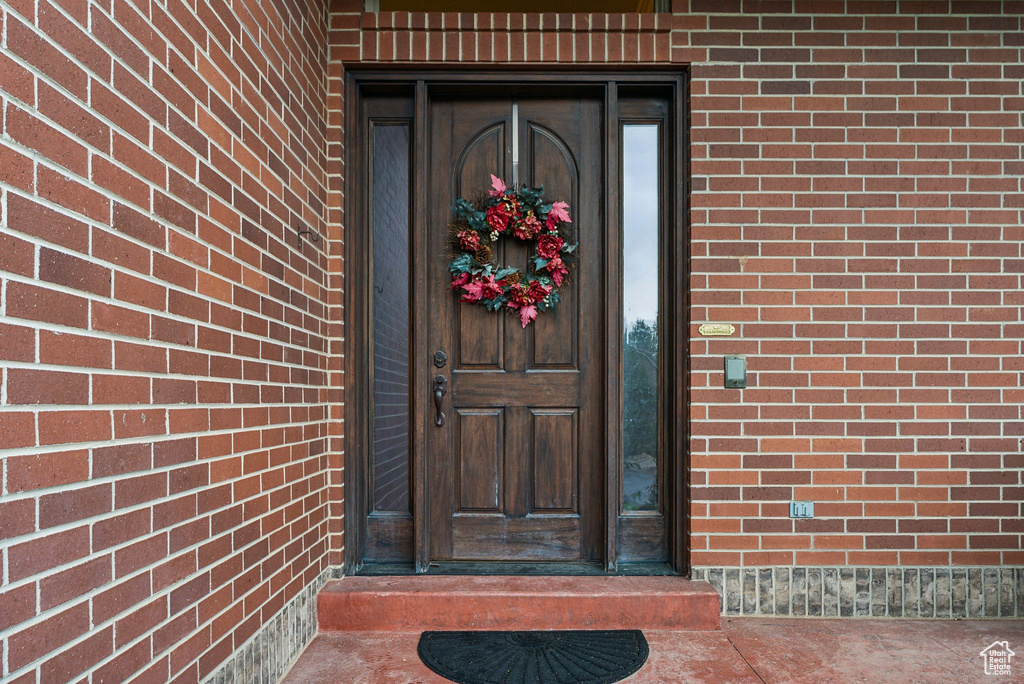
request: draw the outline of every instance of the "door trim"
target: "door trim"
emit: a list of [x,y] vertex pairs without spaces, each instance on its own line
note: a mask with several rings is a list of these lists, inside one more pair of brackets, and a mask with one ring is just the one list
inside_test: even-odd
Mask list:
[[606,223],[605,246],[604,300],[609,304],[616,302],[610,315],[605,316],[605,464],[605,554],[604,563],[606,572],[616,572],[618,564],[619,475],[622,413],[620,392],[622,371],[621,348],[621,296],[616,290],[613,300],[610,288],[621,283],[620,264],[622,256],[620,240],[612,240],[607,237],[620,234],[619,189],[619,130],[618,117],[609,114],[617,111],[617,82],[609,79],[605,84],[605,106],[603,114],[605,121],[603,153],[605,177],[605,201],[604,214]]
[[[621,66],[580,69],[577,65],[543,65],[543,70],[515,65],[490,65],[474,68],[427,65],[410,70],[407,65],[357,63],[345,64],[346,125],[344,139],[346,217],[343,253],[345,266],[345,462],[342,477],[345,517],[343,570],[348,574],[358,573],[365,557],[365,527],[371,505],[369,482],[372,435],[372,350],[371,287],[367,287],[373,230],[367,221],[368,157],[361,103],[364,93],[371,89],[403,91],[412,96],[410,241],[412,254],[422,254],[426,246],[428,219],[426,184],[431,156],[428,123],[429,88],[463,84],[496,85],[527,84],[535,88],[604,90],[604,138],[607,235],[620,233],[617,94],[619,87],[670,89],[673,123],[668,148],[675,158],[665,163],[669,225],[663,229],[667,244],[663,281],[670,292],[683,292],[686,296],[670,299],[672,323],[665,331],[664,408],[666,429],[665,510],[669,564],[676,574],[688,574],[689,516],[685,515],[689,484],[689,276],[690,246],[689,69],[671,65],[645,65],[643,70],[623,70]],[[427,572],[429,560],[425,421],[418,420],[420,408],[428,405],[430,364],[426,335],[415,333],[426,330],[426,259],[411,259],[410,282],[411,355],[410,364],[410,479],[412,506],[412,547],[415,572]],[[606,315],[605,360],[609,369],[620,369],[606,378],[605,543],[604,573],[645,574],[642,568],[618,564],[619,500],[619,466],[621,447],[621,315]],[[605,288],[618,287],[621,255],[619,241],[607,240]],[[618,301],[619,293],[604,292],[606,301]],[[664,574],[664,565],[651,568],[651,574]]]

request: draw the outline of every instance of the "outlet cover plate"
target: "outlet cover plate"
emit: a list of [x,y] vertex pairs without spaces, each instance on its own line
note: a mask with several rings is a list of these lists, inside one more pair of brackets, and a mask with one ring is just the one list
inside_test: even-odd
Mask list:
[[813,502],[803,501],[792,501],[790,504],[790,518],[814,518],[814,506]]

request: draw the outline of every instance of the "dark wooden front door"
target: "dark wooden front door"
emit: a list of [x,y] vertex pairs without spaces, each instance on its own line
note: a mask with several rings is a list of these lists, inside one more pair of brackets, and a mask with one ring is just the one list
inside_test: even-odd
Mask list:
[[[346,71],[345,276],[344,542],[346,569],[358,573],[422,572],[659,573],[686,570],[687,322],[687,203],[686,74],[676,72],[431,70],[422,74],[389,68]],[[516,317],[462,302],[451,289],[449,229],[453,199],[488,191],[491,173],[510,183],[541,186],[548,200],[567,200],[579,243],[579,261],[555,312],[544,312],[524,330]],[[524,243],[506,239],[497,246],[496,262],[527,270],[530,258]],[[436,407],[432,387],[441,375],[447,388]],[[438,409],[447,420],[435,426]]]
[[[602,136],[602,98],[591,95],[536,98],[462,94],[434,94],[429,105],[429,204],[427,288],[429,353],[444,351],[447,365],[430,371],[446,378],[449,387],[440,404],[447,420],[440,428],[428,423],[426,439],[427,544],[429,561],[589,561],[602,559],[604,544],[604,385],[605,265],[604,166]],[[515,317],[460,302],[447,288],[450,255],[448,229],[453,199],[486,191],[491,173],[510,182],[517,171],[519,181],[530,186],[543,185],[546,198],[568,200],[579,238],[580,263],[556,311],[542,314],[524,330]],[[497,261],[527,271],[528,248],[514,240],[503,240]]]

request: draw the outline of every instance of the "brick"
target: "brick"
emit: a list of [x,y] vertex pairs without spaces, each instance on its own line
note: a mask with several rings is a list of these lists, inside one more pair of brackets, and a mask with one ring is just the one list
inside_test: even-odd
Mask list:
[[103,550],[139,538],[151,532],[150,514],[149,510],[138,510],[102,520],[96,523],[93,528],[93,550]]
[[44,681],[67,681],[81,673],[112,653],[113,643],[113,630],[110,626],[95,633],[49,660],[41,666],[41,671]]
[[15,98],[30,106],[35,105],[35,93],[34,89],[35,77],[32,72],[5,55],[0,55],[0,86],[10,97]]
[[9,576],[12,581],[17,581],[83,557],[89,553],[89,532],[87,527],[77,527],[13,545],[8,552]]
[[126,580],[120,581],[103,590],[92,599],[92,604],[95,622],[104,622],[146,600],[151,595],[151,587],[148,573],[142,573]]
[[9,361],[32,362],[35,358],[35,333],[31,328],[6,324],[0,324],[0,359]]
[[59,405],[78,404],[85,404],[89,402],[88,376],[84,374],[15,368],[8,371],[7,378],[7,392],[9,402],[13,404],[55,404]]
[[166,535],[157,535],[122,548],[115,552],[115,576],[120,578],[141,568],[160,561],[166,556]]
[[142,274],[149,274],[151,270],[151,252],[147,248],[113,234],[94,228],[92,232],[93,240],[93,256],[99,259],[120,267],[129,269]]
[[[166,600],[158,599],[147,603],[117,622],[117,638],[119,644],[129,642],[140,635],[153,630],[157,625],[165,620],[168,614]],[[145,661],[148,661],[149,652],[147,648]]]
[[102,296],[109,297],[111,292],[111,274],[108,269],[73,255],[41,247],[39,258],[39,276],[43,280],[77,290],[83,291]]
[[83,519],[97,516],[112,510],[111,484],[102,484],[89,487],[45,495],[39,498],[39,523],[40,529],[71,523]]
[[0,504],[0,540],[4,540],[30,533],[36,529],[36,516],[34,500],[28,499],[21,499]]
[[123,307],[99,302],[94,302],[91,306],[92,319],[91,324],[92,329],[140,339],[148,339],[150,335],[150,319],[148,314]]
[[47,610],[73,600],[109,582],[111,578],[111,565],[109,557],[99,557],[82,563],[42,579],[39,584],[40,604],[42,610]]
[[27,148],[36,151],[71,172],[84,177],[88,174],[88,151],[86,147],[69,136],[26,111],[16,107],[8,107],[5,129],[14,141]]
[[100,187],[112,192],[116,192],[123,198],[128,201],[141,206],[148,207],[150,202],[150,189],[143,180],[136,178],[130,170],[126,170],[102,158],[94,158],[92,164],[92,181]]
[[104,440],[112,438],[111,417],[109,411],[47,411],[39,414],[38,421],[39,441],[40,445],[50,445]]
[[96,221],[106,221],[109,215],[109,200],[100,193],[88,188],[80,182],[62,174],[44,167],[39,167],[37,171],[37,189],[41,198]]
[[8,471],[8,491],[19,492],[56,486],[87,480],[89,475],[88,453],[84,451],[69,451],[17,456],[9,458],[7,465]]
[[0,146],[0,179],[15,188],[30,193],[33,189],[35,164],[31,158],[7,146]]
[[36,616],[36,586],[31,582],[0,593],[0,629],[7,629]]
[[91,368],[110,368],[112,364],[113,348],[111,341],[70,333],[41,330],[39,334],[39,356],[42,363],[53,365],[61,365]]
[[83,223],[24,197],[11,194],[8,198],[8,221],[11,229],[35,236],[81,253],[87,253],[89,241],[88,227]]

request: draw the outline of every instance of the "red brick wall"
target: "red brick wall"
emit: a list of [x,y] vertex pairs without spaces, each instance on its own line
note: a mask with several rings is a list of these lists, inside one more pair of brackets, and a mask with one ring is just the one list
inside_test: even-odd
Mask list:
[[[692,320],[736,323],[735,338],[692,338],[692,561],[694,565],[1021,565],[1022,437],[1024,218],[1022,98],[1024,43],[1020,2],[900,2],[849,2],[845,17],[842,3],[797,3],[796,14],[678,16],[672,42],[695,63],[693,89]],[[749,390],[722,390],[722,355],[748,354]],[[787,503],[793,499],[816,501],[816,520],[791,521]],[[740,3],[717,2],[698,3],[733,12]],[[757,3],[768,9],[783,9],[786,3]]]
[[[644,63],[654,61],[692,64],[692,441],[691,561],[694,566],[824,565],[1021,565],[1024,372],[1022,178],[1024,48],[1023,2],[968,2],[676,0],[673,15],[344,14],[340,2],[331,20],[332,60],[361,61]],[[723,390],[723,355],[748,355],[748,390]],[[733,323],[738,331],[732,338],[703,338],[695,331],[702,322]],[[792,499],[817,501],[815,520],[791,521],[787,504]],[[334,64],[331,94],[340,101],[342,73]]]
[[[3,126],[0,141],[0,388],[0,456],[3,462],[0,533],[2,678],[20,682],[117,681],[196,682],[205,676],[326,568],[329,310],[326,217],[326,8],[317,2],[12,0],[0,6],[0,92]],[[325,238],[298,248],[294,227],[302,224]]]

